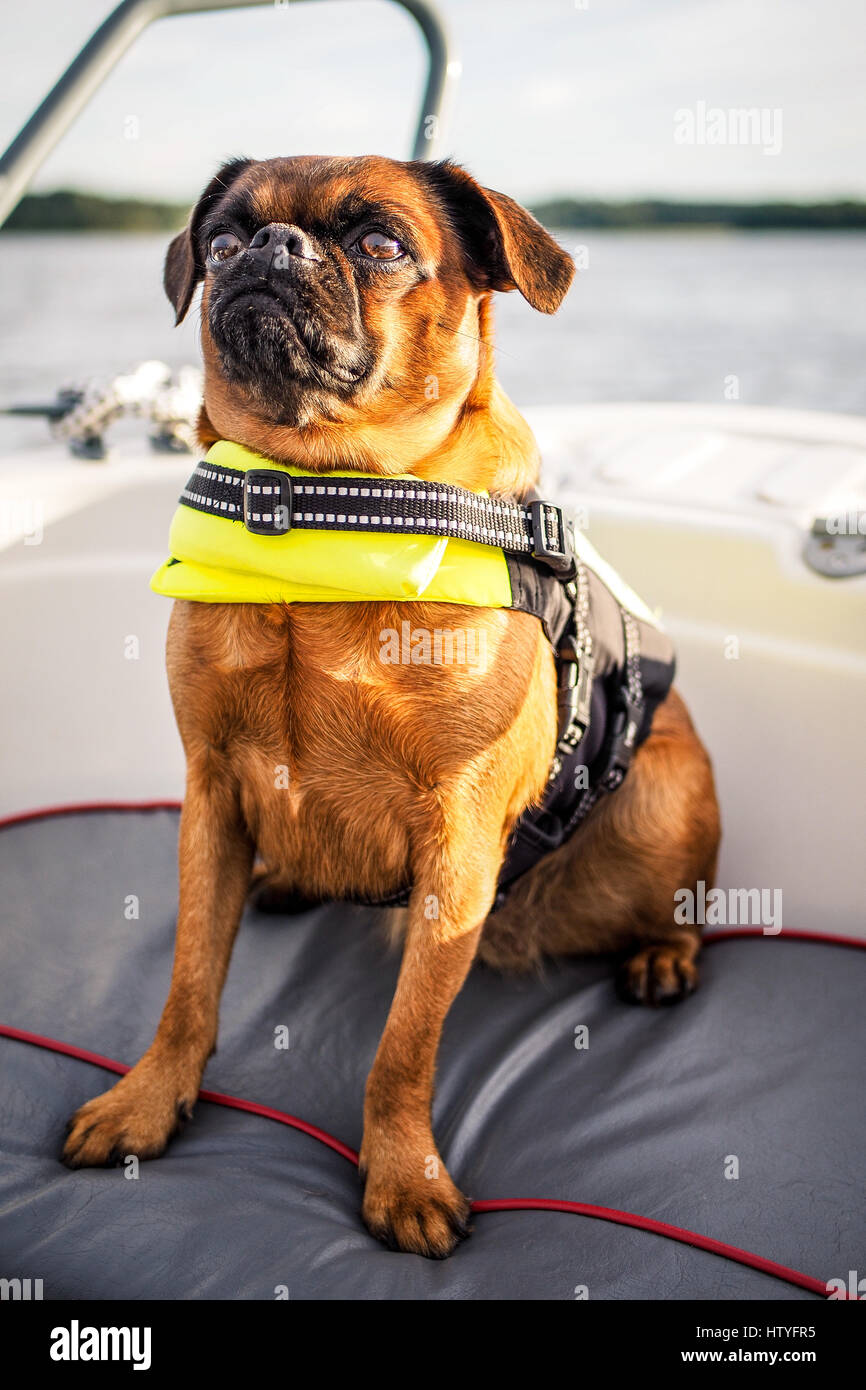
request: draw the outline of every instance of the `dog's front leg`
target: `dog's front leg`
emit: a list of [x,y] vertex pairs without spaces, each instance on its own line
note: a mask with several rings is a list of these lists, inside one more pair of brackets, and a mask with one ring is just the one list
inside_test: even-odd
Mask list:
[[368,1229],[390,1247],[435,1258],[445,1258],[468,1231],[469,1204],[450,1177],[438,1153],[432,1132],[431,1113],[436,1055],[444,1019],[474,960],[482,926],[492,904],[500,855],[496,849],[480,864],[480,854],[450,855],[416,878],[409,908],[409,923],[401,968],[394,998],[367,1085],[360,1173],[365,1182],[363,1213]]
[[62,1158],[70,1168],[118,1163],[131,1154],[150,1159],[159,1155],[182,1120],[189,1117],[199,1089],[202,1073],[216,1042],[219,1002],[250,877],[253,849],[240,818],[235,792],[215,779],[189,775],[180,828],[180,900],[171,988],[153,1043],[132,1070],[110,1090],[85,1104],[72,1118]]

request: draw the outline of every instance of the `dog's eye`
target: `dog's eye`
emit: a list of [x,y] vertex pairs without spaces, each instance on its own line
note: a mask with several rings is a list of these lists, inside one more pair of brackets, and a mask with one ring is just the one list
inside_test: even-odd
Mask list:
[[225,261],[239,252],[242,248],[243,243],[238,236],[230,232],[220,232],[211,238],[209,245],[209,254],[211,259],[217,262]]
[[404,255],[404,248],[398,240],[378,231],[371,231],[360,237],[356,244],[361,253],[369,258],[381,260],[396,260]]

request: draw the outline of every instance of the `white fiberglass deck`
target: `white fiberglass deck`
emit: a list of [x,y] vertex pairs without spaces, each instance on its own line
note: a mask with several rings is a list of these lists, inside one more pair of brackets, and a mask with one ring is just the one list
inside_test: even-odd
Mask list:
[[[544,455],[546,490],[574,508],[595,546],[661,615],[678,644],[680,684],[714,759],[725,818],[721,886],[782,889],[786,925],[866,935],[862,723],[866,700],[866,577],[831,580],[815,573],[802,560],[811,521],[847,508],[866,508],[866,419],[729,406],[728,407],[658,406],[541,407],[527,412]],[[170,604],[149,592],[148,577],[165,556],[169,519],[193,461],[153,455],[139,441],[123,438],[105,463],[78,463],[52,442],[17,455],[0,466],[0,580],[6,635],[2,715],[2,813],[70,801],[181,796],[184,766],[163,672],[163,645]]]

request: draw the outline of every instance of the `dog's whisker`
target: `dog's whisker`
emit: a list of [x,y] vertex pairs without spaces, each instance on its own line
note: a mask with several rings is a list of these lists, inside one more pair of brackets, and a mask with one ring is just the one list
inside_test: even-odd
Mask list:
[[409,405],[413,405],[417,404],[411,400],[408,396],[404,395],[392,381],[388,380],[384,384],[386,388],[392,391],[396,394]]
[[453,335],[466,337],[477,342],[487,349],[510,357],[514,360],[520,360],[512,354],[507,352],[491,340],[469,333],[464,330],[455,329],[441,321],[437,321],[437,325]]

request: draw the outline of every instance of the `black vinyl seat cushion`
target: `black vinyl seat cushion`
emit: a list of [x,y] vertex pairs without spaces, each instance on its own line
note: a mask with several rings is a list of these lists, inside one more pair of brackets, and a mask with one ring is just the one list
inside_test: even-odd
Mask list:
[[[704,956],[702,989],[677,1008],[653,1011],[629,1007],[615,998],[610,960],[553,962],[540,978],[506,978],[476,966],[446,1021],[433,1121],[441,1152],[460,1188],[476,1199],[545,1197],[587,1202],[642,1214],[739,1246],[825,1281],[863,1267],[865,1121],[861,1086],[866,952],[778,938],[717,943]],[[816,1296],[768,1275],[643,1231],[553,1212],[478,1213],[473,1236],[445,1263],[389,1252],[369,1236],[360,1219],[358,1175],[346,1160],[300,1132],[206,1102],[163,1157],[129,1180],[122,1168],[68,1172],[57,1159],[66,1119],[114,1080],[101,1068],[0,1037],[0,1277],[42,1278],[45,1299],[273,1299],[282,1288],[294,1299],[573,1299],[585,1287],[590,1299],[803,1299]],[[151,1040],[169,985],[176,907],[177,813],[168,809],[64,814],[6,826],[0,835],[4,922],[0,950],[0,1022],[134,1063]],[[365,1083],[399,970],[371,910],[333,904],[290,919],[247,913],[240,929],[222,1005],[219,1049],[208,1065],[203,1086],[292,1112],[359,1148]],[[588,1048],[575,1048],[575,1028],[588,1027]],[[131,895],[139,900],[138,918],[124,915]],[[274,1046],[282,1028],[288,1029],[289,1048]]]

